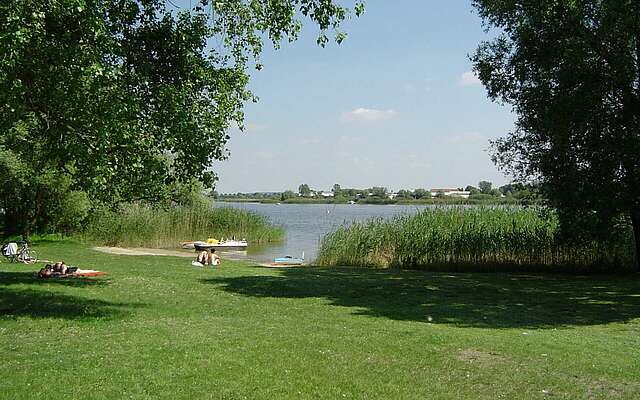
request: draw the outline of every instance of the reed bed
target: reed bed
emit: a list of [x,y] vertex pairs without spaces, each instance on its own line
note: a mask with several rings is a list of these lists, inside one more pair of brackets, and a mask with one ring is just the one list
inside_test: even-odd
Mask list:
[[112,246],[170,248],[177,247],[181,241],[206,239],[211,237],[219,239],[235,237],[239,239],[244,238],[253,243],[264,243],[282,241],[284,237],[284,228],[271,225],[266,217],[247,211],[230,208],[213,208],[209,206],[178,207],[165,209],[139,204],[130,204],[122,207],[118,212],[102,211],[93,216],[83,234],[86,240]]
[[414,215],[402,215],[389,220],[376,219],[342,226],[322,239],[317,264],[327,266],[353,266],[387,268],[413,268],[433,270],[451,270],[496,271],[509,270],[522,271],[535,270],[606,271],[631,269],[634,261],[631,229],[622,229],[616,236],[606,241],[594,241],[579,243],[569,243],[558,240],[558,221],[555,214],[540,209],[504,208],[450,208],[426,209]]

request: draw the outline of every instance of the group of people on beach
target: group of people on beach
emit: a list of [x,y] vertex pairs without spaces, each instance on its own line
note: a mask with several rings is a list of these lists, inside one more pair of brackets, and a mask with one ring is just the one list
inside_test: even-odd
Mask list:
[[208,250],[203,250],[199,252],[196,259],[192,264],[196,266],[206,266],[208,265],[217,266],[221,264],[221,258],[215,253],[215,249],[206,249]]

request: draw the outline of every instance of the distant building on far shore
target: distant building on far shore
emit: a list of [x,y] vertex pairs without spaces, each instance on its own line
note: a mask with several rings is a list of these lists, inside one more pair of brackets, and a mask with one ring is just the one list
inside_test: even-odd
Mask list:
[[458,188],[432,188],[431,190],[430,188],[431,196],[433,197],[437,196],[440,192],[441,193],[445,196],[467,198],[470,196],[470,192],[457,189]]

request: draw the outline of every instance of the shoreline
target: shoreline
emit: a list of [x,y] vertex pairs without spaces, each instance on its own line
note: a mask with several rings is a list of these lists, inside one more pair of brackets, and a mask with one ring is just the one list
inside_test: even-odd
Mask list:
[[[165,249],[143,248],[131,248],[111,246],[95,246],[90,249],[102,253],[115,255],[138,256],[153,256],[190,258],[194,258],[195,253],[178,250]],[[299,268],[308,265],[277,265],[273,263],[263,262],[247,258],[233,257],[233,253],[225,252],[221,252],[221,256],[224,255],[224,258],[236,262],[244,262],[248,264],[266,268],[271,268],[275,269],[282,268]]]
[[298,204],[304,205],[309,204],[340,205],[476,205],[480,206],[485,205],[504,205],[523,206],[523,202],[508,200],[497,201],[475,200],[464,199],[460,200],[437,199],[422,201],[398,201],[394,200],[368,201],[364,201],[352,203],[340,201],[339,202],[323,200],[310,200],[292,201],[288,200],[282,201],[254,199],[217,199],[213,202],[224,203],[236,203],[259,204],[271,204],[275,205]]

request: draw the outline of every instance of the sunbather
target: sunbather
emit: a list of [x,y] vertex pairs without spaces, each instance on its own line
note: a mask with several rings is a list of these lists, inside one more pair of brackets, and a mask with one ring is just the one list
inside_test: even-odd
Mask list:
[[40,270],[37,275],[38,275],[39,278],[48,278],[52,276],[53,274],[53,269],[51,264],[46,264],[45,267]]
[[62,261],[51,264],[47,264],[36,274],[40,278],[67,277],[92,277],[108,275],[104,272],[93,270],[84,270],[79,268],[75,266],[68,266]]
[[210,264],[216,266],[221,264],[221,259],[219,255],[215,254],[215,248],[210,255]]
[[74,272],[77,270],[77,267],[71,267],[66,265],[63,260],[52,264],[46,264],[44,268],[43,268],[38,272],[38,276],[42,278],[47,278],[55,276],[65,276]]
[[68,267],[64,262],[65,261],[60,261],[53,264],[52,269],[53,267],[53,272],[60,273],[58,274],[64,275],[67,273],[69,268]]
[[207,249],[209,250],[204,250],[198,253],[197,259],[191,264],[199,266],[216,265],[220,265],[221,261],[220,257],[215,253],[215,249]]
[[196,261],[203,265],[208,265],[209,263],[210,258],[211,250],[202,250],[204,251],[200,251],[197,257],[197,259]]
[[54,276],[61,276],[66,275],[69,271],[69,267],[62,261],[51,264],[46,264],[44,268],[43,268],[38,272],[38,276],[42,278],[48,278]]

